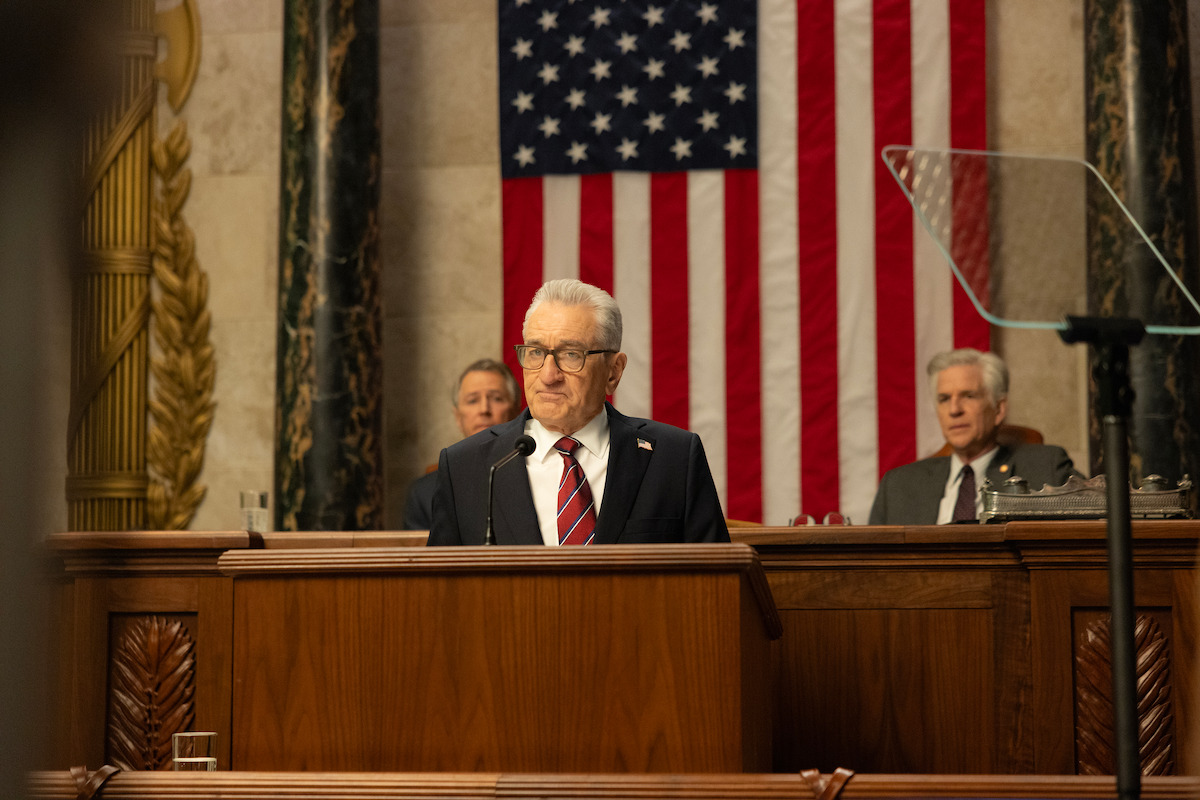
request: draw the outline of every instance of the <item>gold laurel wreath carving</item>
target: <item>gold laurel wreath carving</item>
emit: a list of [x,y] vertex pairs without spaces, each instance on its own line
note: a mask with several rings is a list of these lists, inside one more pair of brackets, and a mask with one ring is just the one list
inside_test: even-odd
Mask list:
[[116,643],[111,666],[110,714],[108,728],[109,762],[124,769],[141,770],[160,769],[171,762],[172,733],[188,730],[194,719],[194,691],[195,671],[194,640],[182,623],[154,615],[135,620]]
[[[1112,649],[1110,619],[1106,617],[1087,626],[1076,656],[1076,728],[1077,770],[1078,774],[1111,775],[1116,774],[1117,758],[1115,747],[1115,714],[1112,680]],[[1142,775],[1171,775],[1174,768],[1174,721],[1170,682],[1170,665],[1167,640],[1158,623],[1151,617],[1140,615],[1136,618],[1134,636],[1136,653],[1139,759]]]
[[215,405],[212,400],[215,372],[214,352],[209,339],[208,280],[194,258],[194,237],[181,212],[190,189],[191,171],[182,167],[191,152],[184,122],[179,121],[167,137],[152,144],[153,163],[161,186],[153,204],[155,241],[152,265],[158,291],[153,306],[153,336],[158,351],[151,360],[151,372],[155,381],[154,394],[149,403],[151,422],[147,443],[147,465],[151,480],[147,495],[147,520],[151,529],[182,530],[189,525],[207,489],[197,482],[204,460],[206,439],[212,424]]

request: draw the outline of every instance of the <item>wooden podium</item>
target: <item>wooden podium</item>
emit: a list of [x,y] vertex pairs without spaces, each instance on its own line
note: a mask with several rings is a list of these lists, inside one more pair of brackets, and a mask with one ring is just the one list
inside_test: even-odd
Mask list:
[[509,547],[232,550],[220,556],[218,567],[233,582],[232,729],[230,767],[237,770],[600,772],[768,772],[772,764],[770,640],[781,636],[780,622],[758,557],[747,544],[561,548]]

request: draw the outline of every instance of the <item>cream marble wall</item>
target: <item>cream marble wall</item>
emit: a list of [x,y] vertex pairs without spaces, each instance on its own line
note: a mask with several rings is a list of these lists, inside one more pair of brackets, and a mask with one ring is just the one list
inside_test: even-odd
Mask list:
[[192,189],[184,213],[196,236],[196,258],[209,277],[212,344],[216,352],[215,414],[201,480],[208,492],[191,526],[198,530],[226,530],[239,528],[239,490],[248,489],[271,490],[273,467],[277,229],[282,43],[282,3],[234,0],[199,0],[199,12],[203,37],[199,72],[191,95],[177,117],[165,102],[165,91],[160,92],[158,127],[164,137],[178,119],[186,123],[191,142]]
[[[399,527],[407,485],[456,435],[448,396],[461,367],[475,358],[500,355],[500,217],[494,67],[496,57],[494,3],[489,0],[381,0],[381,98],[383,133],[383,220],[385,391],[388,527]],[[210,278],[213,341],[217,352],[216,416],[203,475],[209,493],[192,526],[198,530],[236,527],[239,489],[272,487],[279,127],[282,2],[198,0],[204,36],[199,78],[181,117],[190,125],[194,182],[186,213],[197,235],[197,256]],[[1083,155],[1082,1],[990,0],[989,82],[992,144],[998,149],[1075,156]],[[1000,333],[996,347],[1013,362],[1012,420],[1036,426],[1086,464],[1082,349],[1063,346],[1053,334]],[[160,129],[165,133],[175,116],[160,103]]]

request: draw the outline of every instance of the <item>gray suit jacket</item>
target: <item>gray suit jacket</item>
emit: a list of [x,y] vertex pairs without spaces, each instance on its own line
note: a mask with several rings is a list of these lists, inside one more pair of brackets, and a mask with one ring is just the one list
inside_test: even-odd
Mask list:
[[[888,471],[880,482],[869,518],[869,524],[898,524],[909,525],[936,524],[939,506],[949,477],[950,455],[923,459]],[[988,469],[987,476],[995,486],[1014,476],[1024,477],[1032,491],[1038,491],[1045,485],[1060,486],[1072,475],[1079,475],[1067,453],[1060,447],[1048,445],[1024,445],[1014,448],[1000,446]]]
[[[685,430],[649,420],[627,417],[606,403],[610,431],[609,466],[593,543],[729,542],[729,536],[714,483],[699,436]],[[482,545],[484,540],[489,467],[513,449],[530,414],[527,409],[513,421],[491,427],[441,451],[428,545]],[[493,528],[497,545],[543,545],[524,460],[519,458],[496,471],[494,479]]]

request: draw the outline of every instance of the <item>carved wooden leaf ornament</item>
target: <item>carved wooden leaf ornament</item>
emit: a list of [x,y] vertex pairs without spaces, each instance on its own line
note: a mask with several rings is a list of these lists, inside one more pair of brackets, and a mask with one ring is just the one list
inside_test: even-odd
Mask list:
[[190,729],[194,716],[193,698],[195,675],[194,640],[182,623],[148,615],[131,623],[115,645],[113,653],[108,731],[108,762],[127,770],[154,770],[170,764],[172,734]]

